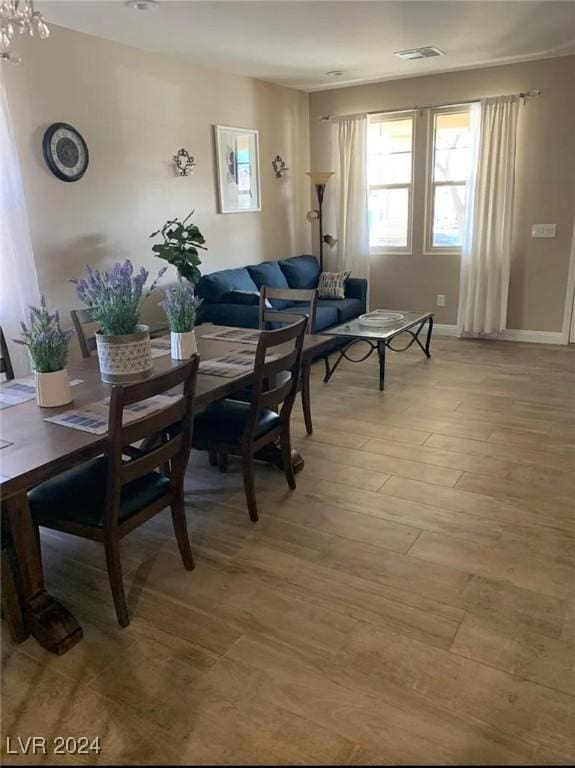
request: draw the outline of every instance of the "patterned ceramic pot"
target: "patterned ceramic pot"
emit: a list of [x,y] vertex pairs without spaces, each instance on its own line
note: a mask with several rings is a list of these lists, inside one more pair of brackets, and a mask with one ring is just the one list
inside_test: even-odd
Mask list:
[[102,381],[109,383],[128,383],[151,377],[153,369],[149,331],[148,325],[138,325],[135,333],[126,335],[105,335],[96,331],[97,348]]
[[69,382],[67,369],[63,369],[59,371],[47,373],[34,372],[36,387],[36,396],[38,405],[42,407],[57,407],[65,405],[72,401],[72,397]]
[[198,352],[197,343],[194,330],[181,333],[175,332],[171,332],[171,358],[175,360],[184,360],[189,358]]

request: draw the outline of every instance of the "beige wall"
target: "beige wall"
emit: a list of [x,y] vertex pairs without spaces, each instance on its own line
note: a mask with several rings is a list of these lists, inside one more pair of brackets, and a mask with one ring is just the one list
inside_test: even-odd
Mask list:
[[[54,26],[49,41],[18,40],[23,62],[17,67],[3,67],[23,178],[41,289],[65,313],[78,303],[68,278],[82,274],[85,264],[102,267],[126,256],[156,272],[163,263],[152,256],[148,235],[170,217],[182,217],[195,207],[195,220],[206,238],[209,249],[203,256],[203,272],[308,252],[310,231],[304,215],[309,207],[309,184],[304,172],[309,168],[308,94],[246,78],[203,69]],[[212,129],[214,123],[260,129],[262,211],[258,213],[218,214]],[[43,131],[56,120],[77,126],[89,145],[90,165],[85,177],[77,183],[64,183],[51,174],[43,161],[41,149]],[[183,145],[198,161],[194,177],[175,177],[171,158]],[[281,181],[274,176],[270,161],[280,153],[291,170]],[[157,307],[149,306],[146,312],[158,312]]]
[[[310,135],[312,168],[326,171],[330,163],[330,124],[317,121],[320,115],[383,110],[473,99],[477,97],[540,89],[542,96],[520,108],[516,168],[516,189],[508,318],[508,328],[560,332],[562,328],[575,202],[575,57],[571,56],[508,66],[488,68],[330,90],[310,94]],[[457,315],[459,275],[459,256],[422,255],[422,222],[415,221],[413,254],[409,256],[378,255],[373,258],[370,289],[372,306],[412,309],[435,308],[437,321],[441,323],[455,323]],[[548,240],[532,239],[530,235],[532,223],[557,223],[557,238]],[[434,307],[438,293],[446,294],[446,308]],[[425,138],[420,135],[415,140],[424,144]]]

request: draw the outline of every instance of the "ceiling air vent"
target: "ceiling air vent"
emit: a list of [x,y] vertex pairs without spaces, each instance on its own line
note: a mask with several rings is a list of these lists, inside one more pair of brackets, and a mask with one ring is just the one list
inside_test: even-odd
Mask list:
[[445,52],[434,46],[428,46],[419,48],[400,51],[395,53],[395,55],[404,60],[411,60],[429,58],[437,56],[445,55]]

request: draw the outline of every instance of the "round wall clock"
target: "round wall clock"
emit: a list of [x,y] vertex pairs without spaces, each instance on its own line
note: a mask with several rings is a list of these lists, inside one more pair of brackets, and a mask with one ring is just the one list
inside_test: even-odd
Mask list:
[[63,123],[54,123],[46,131],[43,138],[43,153],[45,161],[53,174],[63,181],[72,182],[78,181],[85,174],[89,161],[88,148],[85,141],[79,132],[69,124]]

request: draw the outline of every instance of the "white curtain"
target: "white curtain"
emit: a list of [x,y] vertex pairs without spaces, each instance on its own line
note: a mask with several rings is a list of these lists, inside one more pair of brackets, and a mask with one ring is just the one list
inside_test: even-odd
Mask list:
[[357,115],[334,120],[332,131],[332,167],[335,172],[334,183],[334,214],[337,240],[336,267],[338,271],[350,270],[354,277],[369,278],[369,234],[368,211],[367,170],[367,115]]
[[472,121],[479,122],[478,140],[475,152],[476,162],[470,163],[475,170],[475,177],[469,180],[467,209],[462,251],[458,324],[458,334],[493,335],[500,333],[506,326],[509,278],[515,167],[516,135],[519,99],[516,95],[484,99],[472,112]]
[[27,317],[29,304],[38,304],[40,296],[36,267],[34,259],[17,152],[11,125],[4,83],[0,79],[0,322],[6,338],[16,375],[20,375],[30,372],[27,352],[23,346],[14,344],[11,340],[20,336],[19,322]]

